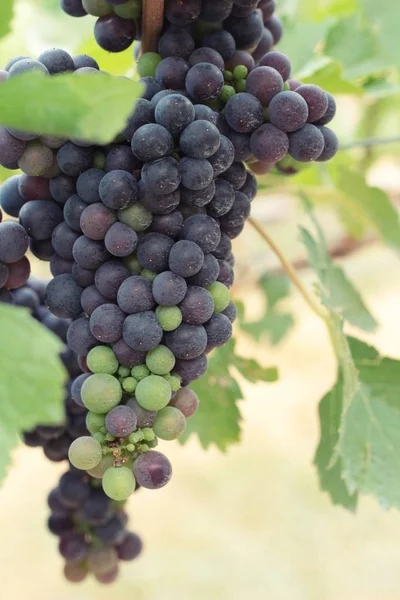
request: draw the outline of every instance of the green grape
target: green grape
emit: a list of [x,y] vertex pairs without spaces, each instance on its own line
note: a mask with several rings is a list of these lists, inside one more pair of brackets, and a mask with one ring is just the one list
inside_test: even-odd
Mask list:
[[231,82],[233,79],[233,75],[231,71],[225,69],[223,72],[225,82]]
[[164,375],[164,378],[168,381],[171,386],[172,392],[176,392],[180,390],[181,388],[181,384],[182,380],[179,374],[175,373],[171,373],[171,374]]
[[112,375],[118,370],[119,363],[112,349],[107,346],[97,346],[90,350],[87,356],[87,365],[92,373],[106,373]]
[[220,94],[220,98],[222,102],[227,103],[230,98],[236,94],[235,88],[229,85],[224,85]]
[[132,368],[131,371],[131,375],[138,381],[140,381],[146,377],[150,375],[150,372],[146,365],[142,364],[144,365],[138,365]]
[[113,500],[120,501],[125,500],[135,491],[136,483],[132,470],[125,466],[120,467],[110,467],[104,474],[102,483],[103,485],[103,489],[106,495]]
[[136,254],[135,255],[134,253],[129,256],[123,259],[123,263],[129,271],[131,275],[139,275],[141,272],[142,268],[137,259]]
[[206,288],[210,293],[213,298],[214,302],[214,312],[221,312],[226,309],[230,301],[230,293],[228,288],[222,283],[217,281],[212,284]]
[[175,364],[175,357],[171,350],[167,347],[163,345],[160,345],[147,352],[146,359],[146,364],[148,368],[153,374],[160,375],[166,375],[174,368]]
[[123,378],[128,377],[130,374],[130,367],[120,366],[118,370],[118,375],[122,377]]
[[118,379],[111,375],[101,373],[103,374],[95,374],[86,379],[82,387],[81,392],[82,401],[86,408],[93,412],[101,414],[106,413],[119,404],[122,398],[122,389]]
[[146,278],[147,279],[152,282],[155,278],[157,275],[157,273],[155,273],[146,269],[143,269],[140,274],[141,274],[141,276]]
[[104,0],[82,0],[82,5],[85,10],[89,14],[93,16],[100,17],[107,15],[113,11],[113,7]]
[[133,377],[126,377],[123,382],[122,386],[124,390],[125,391],[129,393],[133,393],[135,390],[137,386],[137,380]]
[[237,80],[241,80],[246,79],[246,78],[248,74],[248,68],[244,65],[237,65],[234,70],[233,73],[233,77]]
[[169,441],[176,439],[182,434],[186,426],[186,420],[183,414],[176,408],[171,406],[168,406],[160,410],[153,425],[153,431],[158,438]]
[[284,91],[289,91],[290,89],[290,85],[286,80],[284,83]]
[[103,152],[97,151],[94,154],[93,163],[93,167],[99,169],[103,170],[105,165],[105,156]]
[[105,426],[105,415],[92,412],[88,411],[86,418],[86,426],[89,432],[92,434],[99,432],[101,428]]
[[152,213],[147,210],[141,203],[130,204],[127,208],[118,211],[118,219],[123,223],[132,228],[134,231],[139,232],[146,230],[150,225],[152,221],[153,217]]
[[168,404],[171,398],[171,386],[164,378],[156,375],[151,375],[139,381],[136,391],[136,400],[144,409],[153,411],[162,409]]
[[114,12],[120,17],[124,19],[135,19],[140,16],[141,12],[141,2],[137,0],[127,0],[127,2],[121,5],[117,5],[113,6]]
[[152,428],[144,428],[142,429],[143,439],[147,442],[149,442],[154,440],[155,438],[155,434]]
[[154,52],[148,52],[141,55],[137,63],[137,71],[141,77],[150,76],[155,77],[157,65],[161,62],[162,58],[160,55]]
[[241,93],[246,91],[246,82],[244,79],[240,79],[235,81],[235,88],[237,93]]
[[79,469],[84,470],[92,469],[98,465],[102,458],[102,448],[99,442],[92,437],[88,436],[83,436],[73,441],[69,449],[68,455],[69,459],[73,466]]
[[98,441],[102,446],[106,440],[106,435],[103,433],[99,431],[93,434],[93,438]]
[[161,327],[165,331],[172,331],[178,328],[182,321],[182,315],[181,311],[178,306],[161,306],[161,305],[156,308],[156,316]]

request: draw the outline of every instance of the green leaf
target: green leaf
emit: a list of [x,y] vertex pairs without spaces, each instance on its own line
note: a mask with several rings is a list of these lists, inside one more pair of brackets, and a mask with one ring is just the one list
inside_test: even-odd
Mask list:
[[380,0],[380,3],[375,0],[360,0],[361,5],[366,19],[374,25],[374,29],[380,44],[380,50],[382,54],[386,58],[387,66],[392,65],[400,66],[400,55],[398,51],[398,25],[400,21],[400,3],[396,0]]
[[261,366],[253,359],[245,359],[235,355],[235,342],[233,338],[230,341],[211,355],[207,372],[202,378],[190,386],[196,392],[200,400],[199,410],[187,422],[187,428],[185,432],[180,438],[180,443],[185,443],[191,434],[196,433],[203,448],[206,449],[213,444],[224,452],[230,444],[240,442],[241,424],[242,417],[238,406],[238,401],[243,399],[244,395],[232,369],[239,371],[241,375],[253,383],[260,381],[276,382],[278,376],[275,368],[265,368]]
[[324,53],[325,53],[343,65],[343,77],[351,79],[367,75],[387,66],[387,61],[380,54],[380,49],[378,41],[370,23],[362,19],[360,14],[358,14],[346,19],[342,19],[335,23],[328,33]]
[[362,88],[345,79],[343,76],[341,63],[333,61],[316,70],[309,76],[303,78],[303,83],[312,83],[321,87],[326,91],[335,94],[350,94],[359,95],[363,94]]
[[13,16],[13,4],[14,4],[13,0],[1,0],[0,5],[0,39],[6,35],[10,32],[11,28],[11,23]]
[[9,460],[9,452],[17,442],[17,434],[33,428],[38,424],[51,424],[61,422],[64,414],[63,403],[66,372],[59,357],[64,345],[55,336],[31,317],[27,310],[0,303],[0,433],[2,441],[2,451],[0,455],[0,481],[4,476]]
[[123,77],[116,77],[106,74],[90,74],[84,75],[64,74],[48,77],[35,73],[26,73],[5,81],[0,85],[0,123],[5,126],[50,135],[88,140],[101,144],[109,143],[124,127],[127,118],[132,111],[135,100],[141,95],[142,85]]
[[333,165],[329,169],[341,198],[341,209],[354,215],[354,220],[365,224],[368,228],[372,229],[388,244],[398,249],[400,246],[400,224],[398,214],[387,195],[382,189],[369,186],[366,181],[364,176],[349,169],[342,166],[336,167]]
[[240,327],[247,333],[252,336],[255,340],[260,341],[264,335],[269,338],[272,344],[278,344],[285,336],[294,323],[293,317],[290,313],[281,311],[280,302],[285,299],[290,295],[290,281],[286,275],[278,274],[274,275],[270,274],[264,274],[259,281],[259,285],[265,297],[266,308],[263,317],[257,321],[245,322],[243,318],[240,321]]
[[340,267],[333,265],[321,228],[312,213],[308,211],[316,230],[317,239],[314,239],[310,233],[304,228],[300,227],[300,236],[307,250],[309,259],[309,263],[316,273],[319,279],[319,291],[323,304],[335,315],[337,315],[359,328],[367,331],[371,331],[375,330],[378,324],[365,305],[359,293],[347,277],[344,272]]
[[299,13],[302,18],[313,21],[320,21],[328,18],[329,17],[343,17],[347,15],[351,15],[358,10],[358,0],[318,0],[318,3],[314,0],[301,0],[299,9]]
[[350,495],[342,478],[343,462],[340,457],[332,464],[339,438],[339,429],[342,411],[343,385],[343,379],[339,373],[337,384],[321,399],[319,407],[319,419],[321,431],[319,445],[317,449],[314,461],[318,472],[321,489],[327,492],[330,496],[333,503],[343,506],[353,511],[357,508],[358,494]]
[[279,44],[280,51],[288,55],[290,58],[292,66],[292,77],[299,77],[310,61],[315,60],[315,50],[318,45],[324,38],[329,27],[329,23],[325,22],[319,23],[314,23],[296,18],[285,23],[285,34]]

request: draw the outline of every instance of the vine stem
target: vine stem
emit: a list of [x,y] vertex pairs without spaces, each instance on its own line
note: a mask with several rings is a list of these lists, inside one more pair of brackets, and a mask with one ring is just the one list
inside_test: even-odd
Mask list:
[[257,220],[250,216],[247,220],[250,224],[258,233],[263,240],[268,244],[279,260],[283,269],[311,309],[319,317],[326,321],[327,317],[326,313],[304,286],[299,277],[296,271],[292,265],[287,259],[274,241],[260,224]]
[[400,143],[400,136],[393,136],[391,137],[387,137],[383,138],[377,137],[372,137],[341,144],[340,149],[343,150],[347,150],[359,147],[364,148],[368,148],[377,146],[382,145],[386,145],[394,143]]
[[164,0],[143,0],[143,17],[142,15],[143,30],[141,44],[141,50],[143,53],[150,52],[157,52],[157,43],[158,37],[161,32],[163,26],[164,12]]

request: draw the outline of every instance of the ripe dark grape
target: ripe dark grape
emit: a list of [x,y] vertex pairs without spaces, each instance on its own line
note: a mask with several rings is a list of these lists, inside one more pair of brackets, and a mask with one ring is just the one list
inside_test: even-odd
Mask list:
[[198,273],[192,276],[187,279],[187,283],[191,285],[196,285],[204,287],[210,285],[217,280],[219,272],[219,265],[217,260],[212,254],[206,253],[204,256],[204,260],[203,265]]
[[293,132],[299,129],[307,122],[308,116],[308,107],[304,98],[295,92],[291,91],[283,91],[276,95],[271,101],[268,108],[269,118],[272,124],[283,131],[289,132]]
[[173,238],[178,237],[182,227],[183,222],[183,218],[182,214],[179,210],[175,210],[167,214],[159,215],[154,215],[150,230]]
[[144,277],[138,276],[127,277],[121,285],[118,291],[117,299],[119,307],[128,314],[138,313],[144,311],[151,311],[155,306],[155,301],[152,294],[152,283]]
[[192,241],[186,240],[182,240],[174,244],[169,255],[169,267],[172,272],[184,278],[192,276],[199,272],[203,265],[204,261],[204,254],[199,245]]
[[0,126],[0,163],[4,166],[14,163],[19,160],[23,153],[26,146],[26,142],[18,140],[9,133],[6,128]]
[[285,157],[289,149],[289,139],[286,133],[269,123],[265,123],[258,128],[252,135],[250,141],[251,152],[257,160],[271,163],[275,163]]
[[272,49],[273,45],[273,36],[267,28],[264,28],[261,38],[255,50],[253,50],[253,59],[257,62],[268,52]]
[[150,190],[146,186],[143,181],[139,181],[139,193],[140,201],[147,210],[156,215],[159,214],[168,214],[178,207],[180,200],[180,189],[178,188],[171,193],[162,195],[156,195]]
[[187,90],[190,96],[197,102],[204,102],[218,98],[224,84],[224,78],[220,68],[208,62],[201,62],[203,63],[198,63],[191,67],[187,74],[185,84]]
[[210,185],[213,179],[213,169],[211,165],[207,160],[186,157],[181,160],[180,165],[181,181],[183,186],[184,186],[188,189],[195,191],[204,189]]
[[250,203],[247,197],[242,192],[237,191],[235,194],[235,200],[231,210],[220,218],[221,229],[229,234],[232,228],[234,228],[243,225],[250,213]]
[[222,57],[224,61],[229,61],[232,57],[236,49],[236,43],[234,38],[229,32],[224,29],[213,31],[203,36],[202,40],[202,46],[211,48],[217,51]]
[[138,457],[134,462],[133,471],[138,484],[145,488],[152,489],[158,489],[166,485],[172,476],[172,468],[170,462],[162,453],[155,451],[150,451]]
[[231,15],[224,23],[224,29],[233,36],[237,49],[246,50],[254,49],[259,43],[262,37],[264,31],[263,22],[259,11],[255,11],[243,18],[239,18]]
[[86,203],[91,204],[97,203],[101,201],[99,193],[99,185],[101,181],[105,174],[103,170],[95,168],[90,168],[82,173],[78,178],[76,182],[76,190],[79,195]]
[[7,265],[7,264],[0,262],[0,288],[3,288],[7,281],[9,274],[9,269]]
[[81,147],[71,142],[67,142],[57,151],[57,163],[63,173],[72,177],[78,177],[82,172],[87,170],[92,167],[93,155],[93,149],[90,147]]
[[219,0],[219,2],[215,2],[215,0],[202,0],[201,5],[201,9],[200,18],[207,22],[215,23],[219,23],[227,18],[231,13],[233,5],[233,0]]
[[112,209],[119,210],[124,208],[138,199],[138,186],[136,178],[131,174],[122,170],[115,170],[106,174],[101,181],[99,187],[99,194],[102,201],[106,206]]
[[265,27],[269,28],[268,29],[271,33],[273,37],[274,44],[276,45],[280,40],[282,36],[283,31],[283,27],[281,22],[279,18],[275,16],[273,16],[268,20],[264,21]]
[[197,48],[190,56],[188,60],[190,67],[200,63],[208,63],[212,64],[217,67],[222,71],[224,70],[224,61],[221,55],[215,50],[211,48],[207,47]]
[[50,271],[53,276],[54,277],[58,275],[65,274],[72,274],[74,264],[73,262],[62,258],[55,253],[51,257],[49,267],[50,267]]
[[114,147],[107,153],[104,168],[107,173],[116,170],[123,170],[135,174],[140,171],[142,164],[136,157],[129,146],[120,144]]
[[174,306],[179,304],[185,296],[187,289],[187,285],[185,279],[170,271],[165,271],[157,275],[153,282],[152,289],[152,293],[155,300],[159,305],[166,306]]
[[91,525],[97,526],[105,524],[111,516],[111,500],[106,496],[102,490],[93,489],[90,493],[89,497],[80,509],[80,515],[85,522]]
[[75,70],[75,66],[74,62],[72,58],[68,53],[61,49],[53,49],[44,51],[38,58],[39,62],[43,64],[51,75],[64,72],[73,71]]
[[60,0],[60,5],[63,11],[67,14],[73,17],[80,17],[88,15],[82,5],[82,0]]
[[87,483],[87,482],[82,479],[81,475],[78,475],[71,472],[65,472],[60,479],[58,491],[60,501],[68,508],[73,509],[82,505],[88,499],[90,492],[90,488]]
[[201,8],[201,0],[188,0],[184,3],[180,0],[167,0],[165,4],[165,18],[172,24],[181,27],[185,27],[193,23],[199,17]]
[[214,309],[214,303],[211,294],[204,288],[196,286],[188,286],[186,295],[179,306],[183,317],[183,321],[192,325],[202,325],[208,321],[212,317]]
[[52,196],[49,187],[49,180],[45,178],[41,177],[34,177],[26,175],[21,175],[18,179],[18,189],[21,195],[26,201],[31,200],[52,200]]
[[82,213],[80,219],[80,227],[83,233],[89,238],[93,240],[103,240],[107,232],[110,228],[117,220],[116,212],[112,210],[100,202],[101,203],[92,204],[87,206]]
[[55,201],[60,204],[64,205],[68,199],[76,193],[76,188],[75,179],[72,178],[64,174],[62,174],[50,179],[49,185],[51,194]]
[[221,135],[220,140],[220,145],[217,151],[213,155],[208,158],[208,160],[213,167],[214,177],[216,177],[227,171],[234,161],[235,159],[235,149],[230,139],[223,135]]
[[123,328],[123,337],[126,344],[134,350],[145,351],[150,350],[156,346],[161,342],[163,336],[163,332],[157,320],[153,311],[145,311],[135,314],[129,315],[125,320]]
[[166,344],[178,359],[182,359],[186,360],[195,358],[201,355],[205,351],[207,344],[207,336],[204,327],[201,325],[190,325],[187,323],[182,323],[175,331],[165,333],[164,339]]
[[[198,379],[206,372],[208,364],[207,358],[205,353],[204,353],[194,359],[186,360],[177,359],[174,369],[174,372],[178,373],[181,378],[182,385],[187,385],[192,382]],[[175,406],[174,402],[176,395],[169,403],[171,406]],[[179,406],[176,407],[180,410],[182,409]]]
[[93,313],[94,310],[103,304],[107,303],[106,299],[98,290],[95,285],[90,285],[83,290],[81,298],[81,303],[83,311],[89,316]]
[[118,360],[120,364],[124,366],[131,367],[139,365],[144,363],[146,354],[144,351],[133,350],[122,338],[112,345],[112,349]]
[[202,249],[204,253],[212,252],[217,247],[220,240],[220,232],[219,227],[216,221],[210,217],[205,215],[194,215],[186,220],[183,226],[181,235],[182,239],[188,240],[196,243]]
[[112,343],[117,341],[122,337],[122,333],[125,317],[125,315],[117,305],[108,303],[110,304],[104,304],[95,309],[90,317],[90,328],[93,335],[98,341],[105,343]]
[[296,92],[303,97],[307,104],[308,108],[308,117],[307,122],[312,123],[319,121],[325,114],[328,107],[328,96],[321,87],[311,84],[299,86],[296,90]]
[[153,162],[145,163],[145,164],[142,170],[142,179],[143,183],[149,191],[157,195],[170,194],[176,190],[181,182],[181,178],[179,164],[173,157],[166,157]]
[[156,77],[147,76],[142,78],[138,81],[144,86],[145,90],[143,94],[143,98],[150,101],[158,92],[165,89],[165,85],[163,84],[161,80],[154,78]]
[[264,121],[263,107],[260,101],[254,96],[248,93],[240,93],[231,97],[226,104],[225,115],[227,122],[231,128],[240,133],[251,133],[261,125]]
[[205,159],[214,154],[218,149],[220,145],[220,134],[216,126],[205,120],[196,120],[188,125],[180,136],[179,144],[181,149],[185,155],[192,158]]
[[4,263],[14,263],[21,260],[24,256],[28,248],[28,236],[24,227],[15,222],[9,221],[0,223],[0,261]]
[[66,202],[64,206],[63,213],[64,218],[69,227],[75,231],[81,233],[80,219],[83,212],[88,205],[77,194],[73,194]]
[[94,33],[95,38],[100,47],[109,52],[120,52],[128,48],[134,41],[136,34],[136,29],[135,22],[131,19],[123,19],[115,14],[111,13],[99,18],[95,24]]
[[71,275],[66,274],[64,275],[59,275],[50,281],[46,289],[46,304],[54,315],[63,318],[75,318],[80,315],[81,310],[80,299],[82,291],[82,287],[78,286]]
[[174,149],[174,141],[170,132],[159,124],[152,123],[141,126],[135,133],[132,138],[132,150],[136,157],[143,162],[153,161],[171,155]]
[[47,200],[35,200],[24,204],[20,211],[20,221],[28,234],[36,240],[45,240],[50,238],[55,227],[61,223],[63,216],[63,210],[56,204]]
[[221,178],[220,178],[215,181],[215,194],[212,200],[207,206],[208,213],[213,217],[219,217],[227,213],[232,207],[234,203],[235,199],[235,192],[233,186],[227,181]]
[[103,243],[99,241],[92,240],[83,235],[77,239],[73,247],[73,256],[78,265],[86,269],[96,269],[109,259],[111,258]]
[[335,100],[333,96],[327,92],[325,92],[326,95],[328,99],[328,105],[327,109],[325,113],[319,120],[314,123],[316,125],[325,125],[329,123],[334,117],[336,113],[336,104]]
[[184,59],[174,56],[168,56],[161,61],[157,66],[156,73],[156,78],[168,89],[173,89],[178,90],[185,87],[185,80],[189,70],[189,65]]
[[34,60],[30,58],[24,59],[22,59],[14,63],[12,67],[8,71],[8,78],[14,77],[19,75],[25,72],[33,72],[40,73],[43,75],[48,75],[49,73],[47,69],[40,61]]
[[128,406],[117,406],[108,413],[106,417],[106,423],[107,431],[113,435],[121,438],[126,437],[136,430],[137,426],[137,418],[135,412]]
[[322,152],[316,160],[320,162],[329,160],[334,157],[338,150],[339,146],[338,140],[336,134],[332,130],[324,126],[318,128],[322,134],[324,139],[324,148]]
[[113,224],[108,230],[105,237],[105,245],[110,254],[117,257],[125,257],[131,255],[136,248],[138,241],[138,237],[135,231],[123,223],[118,222]]
[[262,66],[271,67],[279,72],[284,82],[290,78],[291,70],[291,64],[289,60],[286,55],[280,52],[276,51],[271,51],[264,55],[260,60],[259,65]]
[[178,136],[195,118],[195,110],[193,105],[188,99],[181,95],[177,94],[172,94],[161,99],[156,106],[155,111],[155,118],[156,122],[162,125],[174,136]]
[[259,66],[251,71],[246,80],[246,91],[258,98],[263,105],[268,105],[272,98],[278,93],[283,91],[284,87],[284,82],[279,72],[274,69],[275,68],[264,66]]
[[13,217],[18,218],[20,210],[26,201],[20,192],[19,187],[19,183],[21,179],[21,176],[13,176],[3,182],[0,188],[0,206],[7,214]]
[[[210,202],[213,197],[215,193],[215,185],[213,180],[211,183],[204,188],[200,190],[193,190],[186,188],[183,185],[181,188],[181,201],[184,206],[192,208],[198,207],[199,208],[206,206]],[[214,169],[213,172],[214,175]]]
[[178,28],[171,28],[166,30],[160,38],[158,46],[158,53],[164,58],[171,56],[176,56],[186,60],[190,57],[195,48],[195,43],[193,38],[187,30]]
[[[106,523],[96,527],[95,531],[96,535],[100,541],[106,544],[116,544],[122,540],[123,540],[125,533],[124,526],[122,521],[116,514]],[[116,407],[126,409],[129,407]],[[109,412],[107,416],[111,414]]]
[[228,317],[220,313],[215,313],[204,326],[207,336],[207,351],[224,344],[232,337],[232,324]]
[[78,55],[73,58],[74,64],[76,69],[87,67],[92,68],[99,70],[99,66],[95,59],[94,59],[88,55],[84,54],[79,54],[81,55]]
[[221,314],[225,315],[231,322],[232,324],[235,320],[237,315],[237,310],[235,305],[233,301],[230,301],[230,302],[226,309],[221,312]]
[[218,260],[220,269],[219,274],[217,281],[221,282],[229,288],[233,285],[234,279],[234,274],[233,267],[225,260]]
[[65,559],[77,562],[81,561],[85,559],[88,553],[88,546],[86,542],[83,534],[73,532],[69,532],[71,533],[67,533],[61,537],[59,545],[59,552]]
[[95,271],[91,269],[87,269],[81,266],[74,261],[72,271],[72,275],[77,284],[85,288],[94,284]]
[[241,162],[236,161],[220,176],[225,180],[229,182],[235,190],[239,190],[242,187],[246,180],[247,172],[244,166]]
[[95,275],[95,284],[100,293],[109,300],[116,301],[118,291],[123,282],[129,278],[129,270],[122,264],[118,261],[113,260],[105,263],[98,268]]
[[[135,131],[140,127],[146,124],[154,122],[154,107],[152,103],[148,100],[144,98],[141,98],[136,102],[134,110],[132,114],[128,119],[126,126],[123,132],[123,136],[130,142]],[[117,168],[121,168],[119,165]]]
[[86,317],[80,317],[72,322],[68,328],[67,339],[68,346],[75,352],[80,355],[87,355],[90,349],[97,345],[97,341],[91,333],[89,325],[89,319]]
[[242,187],[239,190],[247,196],[250,202],[256,197],[257,191],[257,180],[253,173],[249,171],[247,171],[246,180]]
[[168,259],[170,251],[174,243],[172,239],[164,235],[156,233],[149,233],[139,241],[137,252],[137,257],[139,262],[142,267],[156,273],[160,273],[168,268]]
[[198,104],[194,106],[195,110],[195,120],[203,120],[208,121],[214,125],[217,125],[218,115],[214,110],[207,106],[202,104]]
[[296,160],[306,162],[315,160],[320,156],[324,149],[324,137],[320,130],[316,126],[307,123],[299,130],[289,135],[289,154]]
[[126,533],[123,539],[116,547],[119,559],[126,561],[130,561],[135,559],[141,553],[142,549],[142,543],[140,537],[133,533]]
[[252,154],[250,147],[250,134],[243,133],[239,133],[235,131],[231,130],[229,134],[229,138],[232,143],[234,147],[235,155],[235,161],[246,161],[251,158]]
[[4,286],[10,290],[17,289],[23,286],[27,281],[30,275],[31,270],[29,261],[26,257],[22,257],[19,261],[12,263],[8,265],[8,278]]

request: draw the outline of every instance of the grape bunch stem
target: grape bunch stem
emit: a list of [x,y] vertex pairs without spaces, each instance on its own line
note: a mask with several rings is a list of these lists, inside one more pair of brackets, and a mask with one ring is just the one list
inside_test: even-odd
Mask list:
[[142,21],[143,31],[141,44],[142,48],[141,49],[143,53],[150,52],[157,52],[157,43],[158,37],[162,30],[164,18],[164,0],[143,0],[143,12]]

